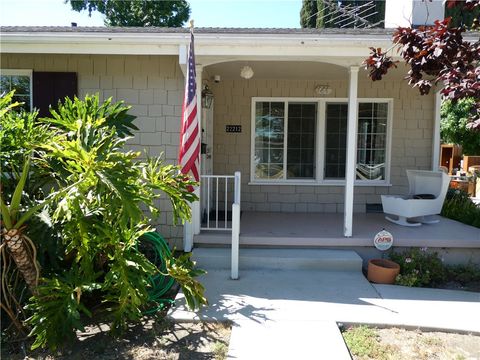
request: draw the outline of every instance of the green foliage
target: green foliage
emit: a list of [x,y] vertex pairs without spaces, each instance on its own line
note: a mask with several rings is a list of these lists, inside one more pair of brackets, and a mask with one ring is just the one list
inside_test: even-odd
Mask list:
[[12,110],[21,105],[22,104],[16,101],[15,102],[11,101],[13,100],[14,90],[11,91],[11,92],[4,94],[0,97],[0,119],[3,119],[3,116]]
[[105,15],[105,26],[116,26],[127,27],[131,26],[144,27],[156,26],[159,27],[180,27],[189,17],[190,11],[189,4],[184,0],[155,1],[145,0],[113,1],[107,0],[65,0],[66,3],[70,2],[72,9],[79,12],[84,10],[88,10],[90,16],[93,11],[97,11]]
[[470,121],[472,114],[475,99],[471,98],[467,98],[453,102],[449,100],[443,102],[441,108],[441,137],[444,142],[449,143],[457,144],[462,146],[462,150],[465,155],[480,155],[480,132],[467,127]]
[[[14,91],[0,97],[0,129],[1,149],[0,156],[1,180],[3,192],[8,194],[12,194],[17,183],[24,163],[24,159],[36,154],[39,145],[44,144],[51,135],[51,133],[46,126],[41,126],[37,119],[37,112],[27,112],[19,106],[22,104],[18,102],[13,102]],[[43,195],[39,193],[42,185],[47,181],[48,175],[40,168],[36,168],[30,175],[25,185],[28,193],[38,197]],[[35,162],[32,166],[36,166]]]
[[302,28],[323,28],[323,21],[319,19],[324,15],[323,10],[324,6],[323,1],[313,0],[302,0],[302,7],[300,11],[300,24]]
[[27,324],[31,325],[32,329],[30,334],[36,337],[31,349],[41,347],[45,347],[48,343],[53,351],[61,344],[74,339],[75,335],[74,330],[84,330],[80,317],[82,313],[91,317],[91,313],[81,301],[82,293],[89,292],[99,286],[95,284],[84,285],[77,284],[79,276],[71,271],[64,276],[50,279],[42,279],[42,285],[38,287],[38,294],[31,299],[31,303],[26,307],[33,315],[27,320]]
[[[107,303],[110,314],[113,320],[112,325],[113,331],[117,332],[125,329],[127,320],[138,320],[142,315],[142,308],[148,301],[148,288],[151,284],[150,277],[159,271],[142,253],[138,251],[136,246],[139,239],[147,229],[142,226],[135,228],[125,228],[106,227],[104,228],[105,239],[114,246],[106,255],[108,259],[106,263],[108,269],[101,289],[106,293],[103,301]],[[124,240],[118,243],[118,239]]]
[[[365,1],[361,0],[345,0],[326,2],[322,0],[303,0],[300,15],[300,24],[302,28],[336,28],[343,27],[352,28],[361,25],[352,15],[341,15],[338,9],[343,9],[345,14],[349,11],[358,6],[365,5]],[[370,10],[363,9],[361,16],[376,27],[384,28],[385,10],[385,0],[376,0]]]
[[480,282],[480,265],[472,263],[467,264],[451,265],[445,267],[446,272],[446,276],[448,280],[460,283],[463,286],[467,286],[471,283],[476,282]]
[[480,206],[476,205],[470,198],[466,192],[459,189],[449,189],[448,193],[443,205],[441,213],[442,216],[479,228],[480,228]]
[[191,214],[191,209],[188,202],[194,202],[197,198],[195,194],[189,191],[189,186],[194,184],[191,182],[187,182],[184,175],[179,172],[179,168],[176,166],[163,164],[160,158],[154,159],[148,158],[142,169],[142,174],[146,184],[155,190],[160,190],[168,195],[173,211],[174,219],[174,224],[177,224],[178,220],[190,218]]
[[50,109],[51,115],[46,121],[49,125],[65,132],[72,132],[73,136],[77,138],[79,128],[87,124],[92,124],[94,119],[94,126],[100,128],[104,127],[116,130],[116,134],[120,137],[129,136],[133,135],[131,130],[139,130],[133,123],[135,116],[127,114],[131,107],[123,105],[123,102],[112,104],[112,98],[107,99],[100,105],[98,95],[87,95],[82,101],[75,97],[73,101],[66,97],[64,103],[59,102],[57,111]]
[[400,273],[396,279],[396,284],[405,286],[418,287],[435,286],[445,281],[445,272],[443,263],[436,252],[428,252],[427,248],[412,248],[401,253],[390,253],[389,258],[400,265]]
[[[150,230],[150,218],[159,215],[158,199],[166,195],[171,202],[176,223],[188,220],[191,215],[189,202],[198,199],[188,188],[196,184],[179,173],[179,167],[165,166],[160,157],[139,161],[140,153],[125,150],[124,146],[132,129],[136,129],[132,122],[134,117],[126,113],[130,109],[120,103],[112,104],[110,99],[101,104],[96,96],[87,96],[85,101],[67,99],[64,104],[59,104],[58,111],[52,111],[52,118],[45,118],[32,124],[32,133],[41,127],[50,135],[34,145],[36,156],[25,160],[19,186],[23,187],[29,174],[41,169],[49,174],[51,194],[27,208],[20,209],[21,189],[9,196],[10,206],[2,200],[2,219],[5,225],[26,226],[34,241],[42,239],[37,245],[41,254],[48,253],[58,263],[48,264],[41,283],[28,308],[32,314],[26,323],[32,327],[31,335],[36,337],[34,347],[42,346],[59,347],[65,339],[73,336],[74,330],[82,328],[81,313],[90,314],[92,304],[104,303],[96,311],[111,320],[112,330],[117,332],[125,329],[127,321],[138,320],[149,300],[150,280],[161,271],[138,250],[139,239]],[[175,260],[169,256],[167,272],[179,282],[189,299],[188,304],[194,306],[206,303],[201,285],[192,278],[201,274],[187,256]],[[35,141],[26,139],[24,146],[20,142],[14,146],[29,148]],[[55,237],[54,243],[43,240],[48,234]],[[11,127],[6,137],[15,135],[16,127]],[[57,253],[46,247],[56,246]],[[31,221],[36,213],[36,221]],[[12,213],[18,217],[13,220]],[[11,216],[4,219],[3,214]]]
[[477,7],[472,10],[468,10],[462,6],[457,6],[453,7],[445,6],[445,17],[452,17],[451,24],[452,27],[457,27],[464,26],[468,29],[474,26],[474,20],[480,18],[480,7]]
[[399,274],[396,279],[396,284],[399,285],[414,287],[441,287],[446,283],[452,282],[457,283],[464,287],[469,288],[472,284],[475,289],[475,283],[480,281],[480,267],[476,264],[471,263],[454,265],[444,265],[443,260],[439,258],[437,252],[428,252],[427,248],[412,248],[401,253],[390,253],[389,258],[398,263],[401,269]]
[[166,263],[168,275],[174,278],[180,285],[184,294],[187,304],[190,309],[194,309],[203,305],[207,305],[208,303],[204,295],[204,286],[194,278],[198,277],[206,272],[195,268],[195,263],[190,258],[192,253],[186,253],[176,258],[167,258]]
[[381,345],[375,330],[365,325],[358,326],[352,327],[342,333],[345,342],[351,353],[357,357],[362,359],[366,358],[371,359],[389,359],[389,355],[391,352],[388,346]]

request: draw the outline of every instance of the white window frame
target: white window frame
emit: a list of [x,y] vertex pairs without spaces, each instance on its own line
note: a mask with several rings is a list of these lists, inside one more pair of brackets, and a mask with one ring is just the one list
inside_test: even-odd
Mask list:
[[33,95],[34,97],[33,90],[33,70],[31,69],[0,69],[0,75],[14,76],[18,75],[19,76],[29,76],[30,82],[30,110],[33,110]]
[[[348,103],[348,98],[288,97],[252,97],[251,102],[251,146],[250,169],[250,180],[249,185],[302,185],[345,186],[345,180],[330,180],[324,178],[325,137],[326,113],[326,103]],[[316,143],[315,156],[315,179],[255,179],[255,163],[254,159],[255,149],[255,111],[257,102],[284,102],[285,106],[285,124],[288,125],[288,103],[292,102],[317,103]],[[358,98],[357,104],[364,103],[387,103],[388,107],[385,162],[385,180],[355,180],[355,186],[391,186],[390,180],[391,168],[391,155],[393,112],[393,98]],[[284,136],[285,142],[288,136]]]

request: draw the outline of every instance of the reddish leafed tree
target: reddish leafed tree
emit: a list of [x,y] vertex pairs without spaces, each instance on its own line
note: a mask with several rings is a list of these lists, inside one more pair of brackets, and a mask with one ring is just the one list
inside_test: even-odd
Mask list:
[[[374,81],[381,80],[396,63],[388,53],[395,47],[410,68],[406,77],[410,86],[418,88],[421,95],[428,94],[433,85],[440,83],[444,85],[441,91],[444,98],[455,102],[459,99],[473,97],[475,101],[468,127],[475,131],[480,131],[480,40],[468,41],[463,38],[463,34],[467,29],[463,26],[458,28],[449,26],[451,18],[435,21],[434,26],[423,26],[418,28],[400,27],[395,30],[393,36],[394,47],[384,52],[379,48],[371,48],[371,55],[364,61],[370,77]],[[463,6],[466,11],[471,11],[480,5],[480,0],[448,0],[447,7]],[[472,28],[478,28],[478,19],[472,24]]]

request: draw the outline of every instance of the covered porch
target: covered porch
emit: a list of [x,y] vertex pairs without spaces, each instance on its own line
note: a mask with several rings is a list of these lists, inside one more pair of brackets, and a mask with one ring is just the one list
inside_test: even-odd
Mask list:
[[[379,205],[381,194],[405,194],[408,190],[405,169],[438,169],[439,98],[433,94],[420,98],[403,80],[403,71],[393,70],[385,82],[371,82],[360,64],[368,53],[367,40],[340,48],[313,39],[307,48],[304,43],[286,42],[280,53],[278,46],[260,47],[246,43],[234,54],[219,54],[199,45],[196,49],[197,63],[197,99],[202,106],[202,90],[208,88],[213,96],[212,107],[202,107],[201,118],[202,143],[200,201],[193,206],[192,224],[185,226],[184,241],[186,252],[194,245],[232,244],[232,204],[237,203],[242,214],[238,225],[240,229],[239,245],[266,246],[370,247],[374,235],[383,228],[393,227],[379,214],[366,214],[367,205]],[[434,246],[427,242],[450,239],[449,233],[458,233],[462,241],[474,238],[478,248],[479,236],[473,228],[465,232],[461,227],[448,232],[436,227],[420,246]],[[418,244],[418,234],[426,232],[426,227],[421,230],[396,229],[392,233],[397,241]],[[240,71],[246,64],[254,70],[253,78],[241,78]],[[233,188],[235,172],[241,173],[238,190]],[[186,59],[180,50],[179,62],[182,69]],[[382,34],[380,43],[390,43],[389,37]],[[224,230],[212,231],[209,227],[222,227],[222,218]]]
[[[446,261],[455,261],[462,257],[464,261],[480,261],[480,229],[438,216],[440,222],[436,224],[426,225],[416,228],[406,227],[394,224],[386,220],[383,213],[354,213],[353,220],[355,225],[352,237],[345,237],[342,229],[344,219],[342,213],[298,213],[252,212],[244,211],[241,215],[240,246],[251,247],[322,247],[352,249],[356,250],[364,259],[379,255],[373,244],[374,235],[384,228],[393,235],[395,248],[414,247],[426,247],[437,250],[444,255]],[[222,231],[203,231],[194,237],[194,246],[214,246],[231,244],[231,232]]]

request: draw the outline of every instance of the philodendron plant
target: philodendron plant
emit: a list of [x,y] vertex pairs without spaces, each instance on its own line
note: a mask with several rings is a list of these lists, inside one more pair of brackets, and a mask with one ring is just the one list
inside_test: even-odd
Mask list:
[[[125,144],[135,127],[132,122],[134,117],[128,114],[129,107],[120,103],[112,104],[111,99],[100,104],[97,96],[87,96],[84,100],[68,99],[53,112],[51,118],[40,119],[37,126],[46,126],[51,133],[47,141],[39,145],[32,169],[46,171],[50,179],[51,195],[46,196],[41,203],[50,205],[45,208],[51,222],[58,230],[60,241],[57,247],[61,249],[60,267],[42,272],[37,284],[37,268],[34,281],[25,279],[34,294],[26,311],[31,315],[26,322],[35,338],[34,347],[50,345],[53,349],[75,335],[75,329],[82,329],[83,323],[81,314],[91,316],[94,310],[111,320],[112,329],[118,331],[124,329],[127,321],[140,319],[142,310],[148,302],[149,278],[159,271],[138,249],[138,243],[143,234],[152,230],[149,222],[163,210],[158,208],[159,198],[166,195],[170,201],[175,221],[189,220],[191,213],[189,203],[198,199],[188,190],[194,183],[180,173],[178,167],[163,164],[161,158],[148,158],[144,161],[140,160],[140,153],[126,150]],[[173,258],[166,259],[168,275],[175,278],[184,289],[188,304],[194,307],[206,302],[202,287],[194,278],[204,272],[197,270],[187,256],[177,260]],[[32,209],[30,214],[36,213],[40,208]],[[31,241],[36,242],[34,233]]]

